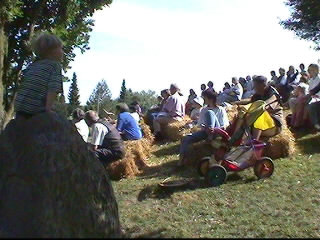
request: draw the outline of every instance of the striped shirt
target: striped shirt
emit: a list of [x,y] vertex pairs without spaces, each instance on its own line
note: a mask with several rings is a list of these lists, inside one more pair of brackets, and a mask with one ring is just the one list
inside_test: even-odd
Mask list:
[[34,114],[46,111],[46,100],[48,92],[63,93],[62,78],[62,73],[61,66],[59,62],[47,59],[42,60],[38,60],[29,65],[24,71],[23,76],[23,80],[21,85],[18,91],[15,103],[16,112],[21,112],[30,114]]

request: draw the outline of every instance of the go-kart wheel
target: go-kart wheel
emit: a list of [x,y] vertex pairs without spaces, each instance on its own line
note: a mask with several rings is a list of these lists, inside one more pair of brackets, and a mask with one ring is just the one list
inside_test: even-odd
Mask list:
[[203,177],[204,176],[207,174],[209,167],[211,158],[210,157],[207,157],[203,158],[199,161],[197,169],[198,170],[198,174]]
[[223,166],[219,165],[215,165],[211,167],[210,167],[206,175],[206,180],[209,185],[215,187],[222,185],[225,181],[227,177],[227,172],[225,168]]
[[270,158],[264,157],[257,161],[254,167],[254,172],[256,176],[260,179],[268,178],[272,175],[274,170],[274,166],[273,162]]

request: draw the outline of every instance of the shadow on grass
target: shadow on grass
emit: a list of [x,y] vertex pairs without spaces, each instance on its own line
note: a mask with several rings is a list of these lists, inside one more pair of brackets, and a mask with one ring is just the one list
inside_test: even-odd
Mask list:
[[176,144],[169,147],[163,148],[162,148],[152,153],[157,157],[161,157],[177,154],[179,153],[179,148],[180,144]]
[[319,149],[320,141],[320,135],[318,134],[316,135],[304,136],[298,139],[297,140],[297,144],[301,152],[305,154],[311,154],[320,153],[320,147]]
[[134,228],[132,229],[128,229],[127,232],[122,235],[122,238],[148,238],[160,238],[164,237],[163,234],[167,229],[163,228],[157,229],[159,230],[152,231],[145,233],[135,233],[136,229]]

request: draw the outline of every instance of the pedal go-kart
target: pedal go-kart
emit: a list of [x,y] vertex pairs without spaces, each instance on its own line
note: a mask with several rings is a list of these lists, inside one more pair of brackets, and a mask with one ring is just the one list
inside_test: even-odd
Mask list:
[[[249,124],[245,122],[246,126],[245,132],[248,138],[247,144],[242,144],[239,141],[233,149],[229,150],[228,143],[230,139],[229,133],[221,129],[214,129],[214,138],[211,142],[212,147],[215,149],[215,153],[210,157],[203,158],[198,164],[198,172],[200,176],[204,176],[208,184],[214,187],[223,184],[227,178],[227,172],[237,172],[253,167],[254,173],[259,179],[268,178],[273,174],[274,166],[272,159],[263,156],[263,151],[266,146],[266,143],[252,139],[250,128]],[[256,111],[263,113],[265,108],[268,105],[261,101],[253,104],[247,109],[245,109],[246,115]]]

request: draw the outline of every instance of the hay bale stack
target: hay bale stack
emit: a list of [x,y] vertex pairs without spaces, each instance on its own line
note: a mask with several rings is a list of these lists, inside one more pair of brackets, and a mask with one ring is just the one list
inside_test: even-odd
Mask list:
[[202,158],[210,156],[213,154],[213,149],[209,142],[203,141],[202,142],[196,143],[192,145],[190,145],[188,153],[186,156],[186,164],[190,166],[197,166],[197,164]]
[[228,117],[229,121],[231,122],[235,119],[238,114],[238,111],[237,106],[233,106],[233,105],[231,106],[226,108],[226,110]]
[[189,129],[185,128],[186,124],[192,121],[189,116],[185,116],[183,120],[181,121],[176,121],[172,122],[167,125],[163,125],[162,128],[163,137],[168,140],[173,141],[178,141],[182,139],[183,137],[191,132],[191,129]]
[[262,139],[268,143],[268,144],[264,152],[264,155],[273,159],[285,158],[295,153],[296,149],[296,146],[295,139],[292,133],[287,127],[285,124],[281,133],[275,136],[268,139]]
[[125,142],[126,154],[124,158],[118,161],[111,163],[107,168],[110,177],[114,180],[119,180],[123,178],[127,178],[131,177],[136,176],[142,173],[144,169],[148,167],[146,160],[151,156],[152,144],[149,139],[143,138],[144,139],[133,141],[129,141]]
[[97,159],[87,150],[87,146],[75,128],[68,120],[53,113],[42,113],[28,120],[12,120],[0,136],[0,196],[0,228],[1,236],[7,238],[103,238],[116,237],[120,235],[120,229],[118,209],[111,183],[101,162]]
[[150,127],[145,123],[144,119],[143,118],[140,122],[140,126],[142,130],[144,137],[144,139],[146,139],[151,143],[149,144],[153,144],[154,140],[154,136],[151,131]]

